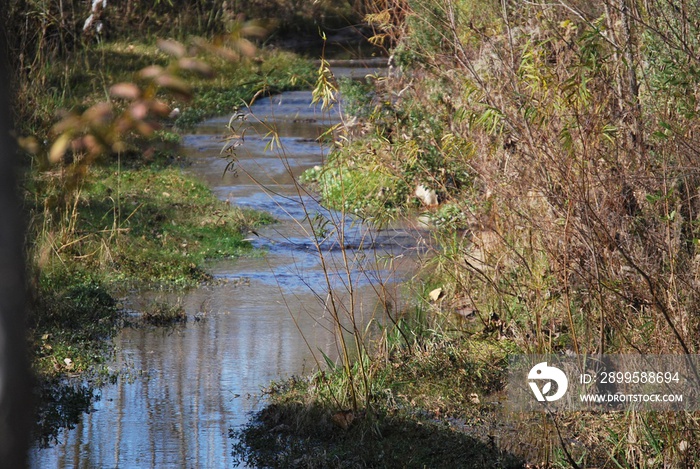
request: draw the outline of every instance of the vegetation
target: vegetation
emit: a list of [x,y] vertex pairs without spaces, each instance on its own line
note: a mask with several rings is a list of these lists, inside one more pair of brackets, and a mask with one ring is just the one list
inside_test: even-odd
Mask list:
[[[294,449],[304,437],[316,452],[328,451],[327,466],[380,466],[371,450],[366,459],[351,459],[351,449],[337,456],[349,433],[361,439],[389,422],[393,401],[387,399],[386,389],[408,408],[429,412],[430,417],[446,415],[473,422],[470,379],[493,383],[491,388],[473,391],[486,415],[496,415],[506,362],[489,357],[490,368],[469,366],[490,349],[500,353],[595,353],[690,354],[698,351],[697,217],[696,132],[697,43],[696,6],[686,3],[610,1],[598,5],[582,2],[496,4],[474,0],[376,2],[366,18],[380,31],[372,40],[388,45],[396,71],[374,80],[374,86],[346,85],[352,113],[325,166],[308,172],[305,179],[316,182],[327,203],[345,212],[354,212],[381,225],[405,215],[418,215],[431,226],[433,252],[422,273],[434,288],[423,291],[417,314],[397,311],[395,338],[381,354],[371,353],[356,329],[353,334],[358,344],[343,343],[361,357],[308,382],[292,381],[271,395],[272,406],[243,435],[257,458],[269,451],[300,458]],[[501,425],[491,436],[529,463],[550,467],[690,467],[698,465],[696,416],[693,412],[668,415],[630,412],[625,414],[567,414],[534,418],[500,414]],[[336,413],[350,409],[358,421],[323,433],[322,443],[310,427],[324,428]],[[278,437],[257,447],[250,436],[275,430]],[[420,189],[437,197],[437,205],[414,196]],[[405,459],[399,466],[439,465]],[[448,380],[431,370],[437,361]],[[456,357],[440,362],[446,348]],[[495,421],[487,416],[478,425]]]

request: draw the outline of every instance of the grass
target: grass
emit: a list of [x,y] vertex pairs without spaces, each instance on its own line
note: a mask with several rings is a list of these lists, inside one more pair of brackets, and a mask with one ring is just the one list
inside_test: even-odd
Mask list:
[[77,373],[85,371],[95,364],[103,362],[106,350],[109,350],[108,341],[114,334],[120,317],[116,307],[116,301],[98,280],[85,273],[62,271],[42,277],[34,303],[31,308],[30,322],[32,342],[32,348],[35,352],[34,366],[46,374],[66,372]]
[[[371,416],[364,415],[356,418],[350,428],[344,430],[334,423],[331,410],[323,406],[290,402],[270,405],[257,416],[258,422],[243,430],[241,443],[236,448],[240,450],[241,459],[250,465],[280,468],[342,468],[369,467],[438,468],[458,467],[467,468],[522,468],[522,462],[516,457],[501,451],[462,432],[457,431],[444,422],[402,414],[378,414]],[[308,421],[299,421],[299,415],[303,415]],[[232,436],[239,435],[233,431]]]
[[[20,130],[23,135],[47,136],[60,110],[84,111],[93,104],[109,99],[109,87],[116,83],[133,81],[140,70],[151,65],[166,67],[171,63],[171,57],[159,50],[155,42],[118,41],[100,43],[71,53],[65,59],[47,62],[42,69],[34,72],[39,79],[20,83],[15,105],[16,121],[22,123]],[[205,78],[189,72],[182,75],[194,93],[191,101],[184,101],[163,95],[172,108],[178,107],[182,112],[175,122],[178,127],[188,128],[208,117],[229,113],[248,102],[259,92],[271,93],[310,86],[314,68],[311,62],[291,53],[278,50],[262,50],[256,58],[233,62],[216,57],[202,55],[212,68],[214,78]]]
[[142,320],[144,323],[156,326],[165,326],[187,323],[187,317],[184,308],[181,304],[172,304],[160,302],[156,302],[146,309],[143,313]]
[[[253,254],[250,244],[244,240],[248,228],[272,221],[268,214],[239,210],[217,199],[204,184],[185,174],[180,166],[167,163],[133,161],[121,165],[92,166],[89,178],[71,197],[68,212],[46,209],[40,213],[42,222],[35,235],[34,301],[30,309],[30,347],[34,356],[33,367],[40,379],[38,390],[39,420],[36,437],[43,445],[55,441],[60,428],[76,424],[83,412],[89,410],[96,395],[94,389],[109,377],[104,365],[111,354],[111,339],[125,323],[115,297],[128,289],[158,288],[175,289],[189,288],[211,279],[204,267],[206,260]],[[163,326],[185,321],[178,305],[158,305],[144,312],[142,323]]]
[[78,260],[81,269],[102,274],[102,280],[106,285],[123,288],[131,284],[158,286],[187,287],[209,278],[202,268],[204,260],[236,256],[250,251],[250,244],[244,241],[247,228],[272,221],[268,215],[238,209],[218,200],[204,184],[187,175],[179,166],[150,164],[144,167],[139,162],[135,167],[120,168],[114,164],[101,167],[91,167],[89,180],[71,195],[69,216],[73,224],[68,231],[47,231],[36,234],[39,242],[53,253],[40,265],[43,271],[61,270],[65,266]]
[[63,269],[40,277],[39,284],[33,289],[34,296],[29,312],[29,344],[33,354],[32,360],[34,369],[39,377],[37,392],[37,424],[34,431],[36,440],[43,445],[55,442],[61,428],[70,428],[78,422],[84,412],[89,411],[96,396],[94,386],[110,377],[102,366],[111,355],[110,339],[118,332],[121,324],[121,316],[114,298],[98,279],[83,271],[73,272]]
[[230,113],[250,102],[251,98],[259,93],[274,94],[290,90],[310,87],[313,78],[314,68],[311,61],[301,59],[296,55],[281,51],[265,52],[261,57],[242,66],[219,60],[214,61],[214,69],[218,78],[212,82],[199,80],[193,84],[194,98],[191,103],[183,104],[182,113],[175,122],[177,127],[187,128],[208,117]]

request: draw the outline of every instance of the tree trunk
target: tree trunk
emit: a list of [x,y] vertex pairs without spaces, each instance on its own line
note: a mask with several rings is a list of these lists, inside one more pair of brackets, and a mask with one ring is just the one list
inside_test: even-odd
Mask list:
[[[3,219],[0,223],[0,468],[22,468],[27,466],[27,451],[29,446],[32,417],[31,381],[26,350],[26,325],[24,241],[24,225],[19,202],[17,178],[17,151],[10,133],[11,125],[9,74],[5,26],[0,24],[0,81],[3,85],[0,90],[0,215]],[[5,9],[7,3],[0,0],[0,8]]]

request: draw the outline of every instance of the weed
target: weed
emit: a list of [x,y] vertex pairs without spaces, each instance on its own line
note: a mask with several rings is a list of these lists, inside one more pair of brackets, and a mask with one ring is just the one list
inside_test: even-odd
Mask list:
[[158,326],[172,325],[187,322],[187,317],[184,309],[181,304],[173,304],[156,302],[149,306],[143,313],[143,321],[147,324]]

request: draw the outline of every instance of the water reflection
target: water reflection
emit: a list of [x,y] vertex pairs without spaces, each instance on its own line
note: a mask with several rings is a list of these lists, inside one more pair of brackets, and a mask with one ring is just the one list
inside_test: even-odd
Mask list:
[[[35,467],[227,467],[233,464],[228,429],[244,423],[251,412],[259,408],[258,394],[261,386],[281,377],[309,372],[317,366],[311,351],[301,338],[300,329],[309,343],[331,356],[336,355],[335,342],[327,315],[319,301],[297,283],[298,288],[284,287],[285,293],[268,281],[251,279],[247,281],[231,282],[192,291],[180,299],[189,316],[204,318],[187,326],[170,329],[125,329],[118,339],[118,366],[126,372],[115,385],[102,388],[102,398],[74,429],[63,436],[59,445],[36,454]],[[265,259],[246,259],[236,275],[244,274],[255,263],[265,264]],[[376,304],[365,304],[360,313],[366,313],[365,321],[377,312]],[[152,292],[140,300],[146,302],[162,295]],[[171,294],[170,301],[179,300]]]

